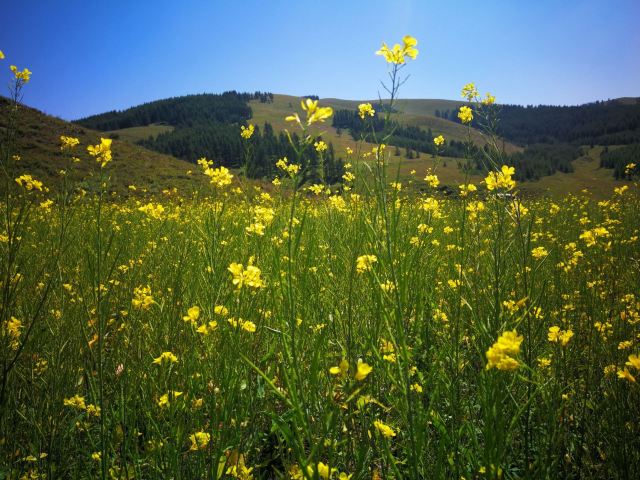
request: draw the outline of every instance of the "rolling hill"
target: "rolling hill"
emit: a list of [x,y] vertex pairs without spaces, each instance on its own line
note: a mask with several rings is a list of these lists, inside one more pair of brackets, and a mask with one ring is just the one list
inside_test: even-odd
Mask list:
[[[144,186],[153,193],[168,187],[176,187],[183,192],[198,188],[203,184],[202,176],[186,174],[189,170],[197,171],[192,160],[188,161],[141,146],[143,144],[153,146],[158,139],[173,138],[174,132],[185,131],[185,124],[197,132],[207,131],[210,123],[198,120],[198,107],[191,116],[173,112],[180,119],[173,126],[160,115],[135,118],[140,115],[139,106],[129,110],[127,127],[121,128],[108,128],[98,131],[79,124],[93,122],[98,126],[108,127],[118,126],[123,112],[110,112],[71,123],[44,114],[32,108],[21,107],[18,129],[17,146],[22,155],[21,168],[55,186],[59,179],[58,171],[66,166],[66,160],[59,151],[59,135],[79,136],[82,146],[98,142],[100,136],[108,136],[114,139],[113,190],[125,193],[129,184]],[[611,167],[601,168],[601,153],[607,151],[602,146],[578,144],[575,148],[576,155],[569,161],[570,168],[555,172],[551,170],[536,181],[520,183],[520,189],[527,194],[560,194],[590,189],[599,197],[605,196],[621,183],[613,178]],[[248,109],[239,104],[230,106],[228,110],[234,121],[225,123],[226,118],[218,113],[214,122],[219,121],[238,151],[243,148],[238,133],[238,123],[254,123],[275,143],[271,151],[262,145],[257,149],[275,158],[281,154],[277,142],[286,141],[281,134],[286,129],[294,130],[292,125],[283,119],[293,111],[299,111],[300,96],[257,94],[245,98]],[[434,135],[442,134],[449,140],[459,141],[466,138],[467,128],[455,122],[434,116],[435,112],[456,109],[462,102],[443,100],[411,99],[398,101],[394,119],[403,125],[409,125],[432,131]],[[465,175],[459,167],[461,158],[442,156],[436,165],[431,155],[423,153],[412,159],[397,156],[395,148],[390,148],[392,170],[397,168],[401,179],[407,182],[422,178],[429,168],[435,167],[443,185],[454,186],[465,181]],[[347,129],[338,129],[325,122],[318,128],[326,141],[331,142],[336,159],[345,158],[346,147],[356,149],[356,143]],[[337,109],[355,110],[360,101],[326,98],[319,102]],[[74,175],[79,179],[89,178],[95,169],[89,158],[84,158]],[[528,151],[529,147],[505,141],[505,151],[519,155]],[[637,99],[629,98],[607,102],[637,109]],[[575,115],[582,110],[569,107],[557,107],[560,116]],[[472,171],[468,180],[479,182],[484,174],[480,171]],[[195,159],[205,155],[196,144],[192,149]],[[472,130],[473,140],[482,146],[482,136],[477,132]],[[524,115],[540,115],[540,110],[531,111],[524,107],[518,107],[524,109]],[[7,108],[7,99],[0,99],[0,108]],[[359,146],[364,150],[374,146],[366,143]],[[225,137],[218,137],[217,141],[225,143]],[[0,119],[0,129],[3,125],[4,114]],[[592,121],[598,121],[598,117],[591,115]],[[554,106],[545,115],[556,111]],[[625,132],[635,133],[627,126]],[[188,143],[189,137],[179,139]],[[530,161],[524,155],[522,162]],[[601,108],[597,103],[595,111]],[[210,110],[205,115],[213,115]]]
[[[105,133],[92,130],[45,114],[35,109],[21,105],[18,112],[16,128],[17,132],[14,151],[20,154],[19,173],[26,172],[43,181],[47,186],[55,188],[60,182],[59,170],[68,169],[69,177],[75,181],[81,181],[83,188],[90,189],[91,183],[90,178],[97,170],[94,160],[86,154],[86,145],[97,144]],[[133,185],[151,192],[158,192],[166,188],[176,187],[181,191],[189,191],[205,183],[200,175],[187,175],[187,170],[194,170],[194,164],[144,148],[128,141],[115,139],[112,146],[113,161],[109,168],[112,178],[111,187],[114,192],[129,194],[128,186]],[[82,161],[69,168],[69,160],[62,154],[59,148],[61,135],[78,137],[81,142],[76,152]],[[0,96],[0,132],[4,130],[8,117],[9,101],[5,98]]]

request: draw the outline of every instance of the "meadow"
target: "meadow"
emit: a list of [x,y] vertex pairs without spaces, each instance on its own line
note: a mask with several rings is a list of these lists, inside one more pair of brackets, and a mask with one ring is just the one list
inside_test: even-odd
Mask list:
[[[188,196],[169,189],[156,195],[141,195],[142,185],[131,185],[129,198],[111,194],[112,141],[84,144],[72,136],[61,136],[59,146],[68,162],[56,191],[19,169],[28,152],[13,152],[10,127],[2,151],[3,186],[0,289],[0,479],[74,478],[238,478],[347,479],[436,478],[636,478],[640,475],[639,376],[640,275],[638,249],[640,208],[636,182],[621,183],[602,200],[585,191],[562,198],[521,198],[512,167],[500,164],[500,150],[487,148],[487,174],[455,185],[456,195],[441,194],[437,155],[429,172],[404,172],[381,138],[351,151],[341,185],[302,183],[305,151],[324,149],[317,136],[333,110],[309,99],[286,118],[288,128],[299,132],[295,157],[278,161],[279,177],[264,186],[203,158],[193,168],[206,184]],[[414,38],[404,37],[402,45],[380,50],[390,69],[390,105],[396,100],[403,67],[418,54]],[[459,114],[482,116],[490,127],[494,102],[469,83],[462,91],[470,106]],[[18,99],[30,76],[16,69],[11,115],[21,115]],[[92,170],[89,192],[66,178],[79,165]],[[363,103],[358,110],[365,123],[373,106]],[[498,145],[489,127],[484,136],[488,145]],[[238,134],[249,140],[253,128],[244,125]]]

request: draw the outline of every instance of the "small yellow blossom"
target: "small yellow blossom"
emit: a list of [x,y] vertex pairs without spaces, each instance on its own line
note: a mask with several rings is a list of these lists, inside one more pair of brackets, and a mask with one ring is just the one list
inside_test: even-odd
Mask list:
[[363,380],[370,374],[373,369],[370,365],[361,361],[358,361],[357,368],[354,378],[359,381]]
[[80,410],[86,410],[86,407],[85,398],[79,395],[73,395],[75,396],[65,399],[64,400],[64,406],[68,406]]
[[459,110],[458,117],[461,121],[462,123],[466,124],[470,123],[473,119],[473,115],[472,110],[470,107],[466,106],[461,106]]
[[200,308],[197,306],[193,306],[188,309],[187,314],[188,315],[182,317],[185,322],[189,322],[193,324],[197,321],[200,315]]
[[371,103],[363,103],[358,106],[359,115],[361,119],[364,119],[367,115],[371,117],[375,116],[375,111],[372,106]]
[[250,139],[254,132],[255,128],[254,124],[250,124],[246,127],[242,125],[241,128],[241,137],[246,140]]
[[261,277],[261,271],[257,266],[252,265],[250,260],[250,263],[245,270],[242,264],[232,263],[229,265],[228,270],[233,276],[232,283],[237,289],[241,289],[244,285],[255,289],[264,287],[265,283]]
[[371,271],[373,264],[377,262],[377,257],[374,255],[362,255],[357,258],[356,265],[356,270],[358,273],[362,273],[366,271]]
[[518,355],[523,337],[518,335],[516,330],[504,332],[498,339],[489,349],[486,353],[488,362],[486,366],[487,370],[495,367],[499,370],[514,370],[518,368],[520,364],[514,357]]
[[189,436],[191,442],[190,451],[196,451],[204,449],[208,446],[212,435],[206,432],[200,431],[194,433]]
[[396,44],[390,49],[384,42],[380,50],[376,51],[376,55],[383,55],[387,63],[398,64],[405,64],[405,56],[415,59],[418,55],[418,51],[415,47],[418,43],[416,39],[408,35],[403,37],[403,45]]
[[396,437],[396,433],[393,428],[379,420],[375,420],[374,423],[375,428],[386,438]]
[[64,151],[65,150],[71,149],[79,144],[79,139],[74,137],[64,136],[60,136],[60,140],[61,144],[60,149]]
[[112,155],[111,148],[112,140],[108,138],[101,138],[99,144],[95,145],[91,145],[87,147],[87,150],[90,155],[96,158],[96,160],[100,165],[103,169],[112,159]]
[[170,363],[174,363],[178,362],[178,359],[176,355],[171,352],[167,351],[165,351],[158,357],[154,359],[152,363],[155,364]]
[[32,73],[29,69],[25,68],[21,71],[14,65],[11,65],[10,68],[14,75],[16,80],[23,83],[28,83],[32,74]]

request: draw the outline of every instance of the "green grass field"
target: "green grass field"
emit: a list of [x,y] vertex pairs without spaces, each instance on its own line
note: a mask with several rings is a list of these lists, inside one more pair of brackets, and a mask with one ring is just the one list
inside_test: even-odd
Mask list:
[[[475,177],[468,179],[480,189],[456,200],[442,199],[418,177],[423,193],[395,183],[395,165],[387,156],[353,159],[351,190],[331,193],[296,188],[294,168],[269,192],[218,169],[193,174],[216,183],[202,186],[192,199],[177,195],[112,201],[108,193],[115,160],[100,168],[93,157],[82,159],[93,172],[94,194],[79,197],[70,183],[57,193],[46,193],[30,179],[7,180],[0,250],[3,259],[0,416],[0,473],[6,478],[340,478],[635,478],[640,471],[638,415],[640,405],[638,344],[640,319],[639,278],[636,269],[640,201],[635,184],[599,203],[582,194],[557,201],[497,195],[512,188],[511,177],[499,177],[500,189],[488,192]],[[585,159],[584,178],[595,174]],[[436,172],[446,179],[449,166]]]

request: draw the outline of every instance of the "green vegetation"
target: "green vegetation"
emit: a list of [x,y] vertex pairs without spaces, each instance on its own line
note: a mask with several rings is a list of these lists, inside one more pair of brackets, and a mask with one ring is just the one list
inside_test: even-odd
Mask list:
[[[632,144],[618,148],[605,148],[600,158],[600,166],[606,168],[614,170],[614,177],[617,179],[630,179],[637,171],[637,165],[640,164],[640,144]],[[628,165],[635,165],[630,169]]]

